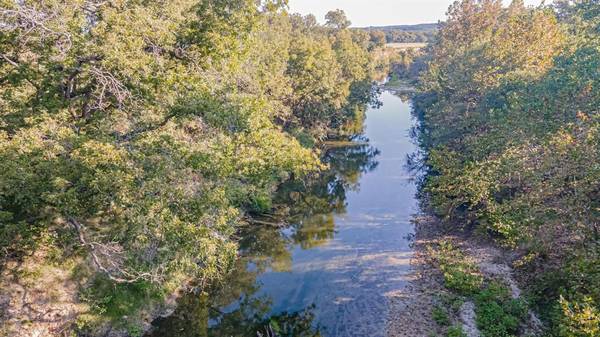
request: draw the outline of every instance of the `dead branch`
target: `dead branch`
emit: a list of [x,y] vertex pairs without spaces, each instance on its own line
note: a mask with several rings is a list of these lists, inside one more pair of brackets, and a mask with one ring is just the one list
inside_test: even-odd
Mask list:
[[[122,247],[115,242],[109,243],[105,243],[89,242],[84,235],[85,227],[75,219],[69,216],[68,221],[76,231],[80,244],[87,248],[89,253],[96,268],[104,274],[111,280],[117,283],[133,283],[144,280],[151,282],[155,282],[159,279],[158,275],[149,273],[136,273],[125,270],[122,266],[124,260]],[[162,266],[157,269],[162,269]]]
[[104,101],[107,96],[111,94],[119,104],[123,104],[131,95],[127,87],[110,72],[95,66],[90,67],[90,73],[94,75],[99,85],[99,91],[96,95],[96,108],[101,109],[105,108],[107,104]]
[[255,219],[253,218],[247,218],[246,221],[257,224],[269,226],[277,228],[280,228],[285,227],[286,224],[285,223],[277,222],[273,222]]
[[34,7],[30,7],[18,1],[16,9],[0,8],[0,30],[6,31],[17,32],[19,40],[25,41],[27,36],[33,33],[37,33],[43,38],[52,38],[56,39],[56,44],[63,53],[70,49],[72,45],[71,36],[68,32],[51,29],[48,25],[51,20],[57,18],[59,14],[59,8],[54,8],[51,10],[40,10]]

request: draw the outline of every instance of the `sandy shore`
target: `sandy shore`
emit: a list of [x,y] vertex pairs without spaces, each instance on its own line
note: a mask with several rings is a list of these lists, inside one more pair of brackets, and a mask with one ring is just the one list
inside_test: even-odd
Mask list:
[[434,306],[436,296],[445,291],[438,271],[430,262],[426,247],[434,242],[436,235],[432,227],[437,224],[436,218],[423,216],[415,218],[415,231],[414,254],[411,262],[412,272],[409,284],[402,290],[391,294],[390,301],[390,313],[388,318],[387,333],[389,337],[421,336],[426,337],[439,332],[431,313]]

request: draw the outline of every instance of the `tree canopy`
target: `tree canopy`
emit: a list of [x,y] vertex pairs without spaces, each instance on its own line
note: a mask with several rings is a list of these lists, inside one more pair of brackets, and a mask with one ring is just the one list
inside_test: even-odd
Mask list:
[[[274,187],[291,177],[299,177],[323,168],[315,142],[341,133],[342,127],[360,117],[362,106],[372,102],[370,56],[367,37],[347,29],[349,23],[341,11],[328,16],[329,25],[319,26],[313,18],[287,14],[284,2],[243,0],[115,1],[62,0],[26,1],[1,0],[0,5],[0,193],[0,261],[11,270],[18,261],[34,261],[37,265],[56,264],[76,275],[82,299],[93,309],[81,322],[79,329],[93,331],[107,322],[135,328],[152,308],[178,289],[190,285],[203,286],[226,273],[237,258],[236,232],[247,216],[269,210]],[[128,292],[141,293],[148,303],[125,306]],[[120,297],[104,301],[115,286]]]
[[419,131],[421,144],[428,150],[425,163],[430,173],[423,187],[434,211],[451,223],[486,234],[521,255],[518,263],[527,276],[531,298],[548,323],[550,336],[594,336],[600,333],[599,243],[600,195],[600,142],[599,131],[600,81],[599,4],[588,0],[564,2],[555,8],[544,7],[528,8],[519,0],[506,7],[496,0],[464,0],[455,2],[429,53],[431,60],[420,81],[421,93],[416,102],[422,122]]

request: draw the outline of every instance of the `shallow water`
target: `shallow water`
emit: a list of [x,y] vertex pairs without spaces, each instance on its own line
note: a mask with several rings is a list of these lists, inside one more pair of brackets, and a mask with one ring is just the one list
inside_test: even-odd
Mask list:
[[413,123],[410,104],[385,91],[381,97],[382,107],[369,109],[366,114],[365,130],[357,141],[368,140],[368,144],[330,149],[323,158],[332,168],[327,174],[310,181],[291,183],[281,188],[278,195],[294,216],[288,217],[289,226],[283,229],[266,226],[250,226],[240,234],[242,256],[235,271],[220,285],[215,285],[204,294],[191,294],[181,299],[178,310],[171,316],[152,323],[157,327],[151,336],[253,336],[275,332],[283,336],[384,336],[388,309],[387,295],[405,286],[411,255],[412,215],[417,212],[416,189],[411,172],[406,165],[408,155],[415,152],[416,147],[411,141],[409,131]]

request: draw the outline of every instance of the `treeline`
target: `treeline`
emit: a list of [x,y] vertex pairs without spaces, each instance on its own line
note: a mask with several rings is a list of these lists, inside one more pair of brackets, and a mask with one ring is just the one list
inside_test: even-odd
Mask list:
[[418,25],[389,26],[377,27],[371,27],[365,28],[372,36],[375,35],[384,39],[386,43],[425,43],[431,41],[434,37],[438,28],[438,24],[422,24]]
[[423,49],[410,48],[405,50],[398,50],[390,57],[389,66],[389,75],[390,79],[389,84],[393,85],[394,80],[398,80],[415,85],[417,84],[421,73],[427,69],[428,53]]
[[[87,306],[86,314],[77,317],[77,330],[92,332],[105,325],[139,332],[142,317],[152,311],[156,304],[188,283],[201,287],[227,272],[236,258],[235,230],[252,214],[270,209],[273,191],[280,182],[323,169],[315,144],[321,140],[351,132],[361,120],[365,104],[374,103],[372,57],[373,45],[367,32],[348,30],[349,22],[341,11],[329,12],[326,25],[319,25],[313,17],[286,13],[286,1],[222,0],[142,1],[1,1],[0,8],[0,257],[3,283],[35,284],[46,266],[59,269],[80,285],[78,299]],[[24,319],[3,315],[3,332],[18,334],[22,326],[6,324]],[[18,296],[10,289],[3,289],[3,296]],[[62,284],[46,284],[50,289]],[[44,283],[53,280],[46,274]]]
[[447,18],[429,51],[429,67],[420,80],[420,95],[416,98],[417,109],[422,121],[419,133],[421,143],[427,150],[424,164],[430,170],[423,187],[433,211],[450,223],[491,237],[520,256],[515,264],[525,277],[530,302],[541,312],[550,336],[600,336],[600,4],[594,0],[560,1],[553,7],[526,8],[521,0],[516,0],[507,8],[498,0],[460,0],[451,5]]

